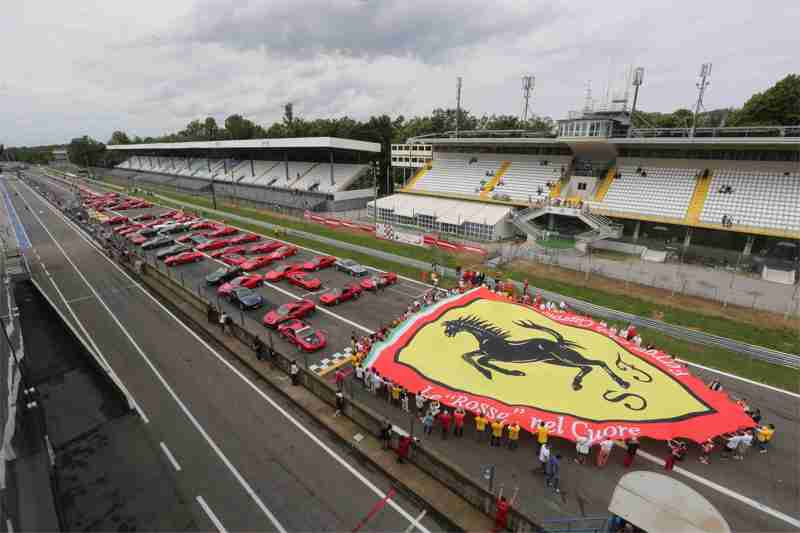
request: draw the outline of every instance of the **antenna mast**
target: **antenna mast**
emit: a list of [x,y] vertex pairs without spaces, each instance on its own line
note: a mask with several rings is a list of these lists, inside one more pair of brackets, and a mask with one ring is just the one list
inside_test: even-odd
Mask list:
[[535,85],[535,77],[531,75],[526,75],[522,77],[523,103],[523,109],[522,118],[523,128],[527,120],[529,108],[529,102],[531,94]]

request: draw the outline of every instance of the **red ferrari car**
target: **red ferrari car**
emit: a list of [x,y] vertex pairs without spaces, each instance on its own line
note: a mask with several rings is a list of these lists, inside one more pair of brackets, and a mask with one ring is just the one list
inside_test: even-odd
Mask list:
[[223,249],[213,251],[209,254],[211,257],[216,258],[229,254],[237,254],[241,255],[246,254],[247,250],[245,246],[230,246]]
[[215,230],[219,229],[219,225],[210,221],[204,220],[194,224],[189,228],[192,230],[204,230],[206,229]]
[[[229,245],[229,238],[217,238],[201,244],[196,247],[196,251],[208,251],[223,248]],[[209,238],[213,236],[215,232],[209,235]]]
[[149,221],[154,219],[156,218],[154,214],[150,213],[145,213],[134,217],[133,220],[139,222]]
[[336,262],[336,258],[332,256],[316,256],[309,261],[308,261],[303,264],[303,268],[308,271],[314,271],[330,267]]
[[354,283],[341,288],[336,288],[320,296],[320,303],[327,305],[336,305],[344,301],[359,298],[363,290],[359,284]]
[[209,237],[215,238],[229,236],[234,234],[238,232],[238,229],[229,226],[225,226],[218,229],[211,233]]
[[385,272],[378,275],[374,275],[366,278],[360,282],[361,288],[365,290],[375,290],[397,282],[397,274],[393,272]]
[[276,241],[266,241],[261,243],[250,246],[248,253],[258,253],[260,254],[271,253],[282,247],[283,243]]
[[298,286],[310,291],[316,290],[321,287],[321,281],[318,279],[313,277],[309,274],[302,272],[296,272],[286,275],[286,278],[290,284]]
[[276,327],[283,322],[294,319],[298,319],[313,313],[316,308],[315,302],[305,299],[299,301],[287,303],[276,308],[268,312],[264,317],[262,321],[263,325],[269,327]]
[[142,244],[151,238],[134,232],[133,236],[128,236],[130,241],[135,244],[137,245],[141,245]]
[[298,250],[298,248],[294,246],[282,246],[276,250],[269,255],[273,261],[281,260],[296,254]]
[[279,266],[273,270],[269,271],[264,276],[265,281],[274,282],[282,280],[289,274],[303,271],[303,263],[291,263],[293,264]]
[[316,330],[309,325],[297,319],[286,322],[278,327],[279,334],[293,344],[299,349],[304,351],[311,352],[324,348],[326,344],[326,336],[322,331]]
[[123,233],[137,230],[135,229],[140,229],[143,225],[134,223],[132,224],[117,225],[113,230],[115,233],[123,235],[127,233]]
[[201,261],[204,257],[204,255],[198,252],[194,251],[185,252],[169,257],[165,261],[166,266],[175,266],[195,262]]
[[120,224],[128,222],[129,220],[127,216],[119,215],[111,217],[103,222],[104,225],[111,225],[111,226]]
[[240,265],[248,260],[248,258],[242,255],[236,254],[225,254],[220,257],[221,261],[229,265],[234,266]]
[[249,259],[240,265],[243,270],[248,272],[268,265],[272,262],[272,258],[267,255],[261,255]]
[[201,231],[190,234],[186,234],[181,236],[176,239],[175,238],[176,242],[184,243],[188,243],[193,237],[207,237],[211,230],[204,230],[206,231]]
[[232,289],[239,287],[245,287],[253,289],[259,286],[263,281],[262,275],[257,274],[247,274],[249,275],[239,276],[228,282],[224,283],[218,287],[217,294],[222,297],[230,297]]
[[247,233],[240,235],[231,239],[231,244],[237,245],[249,243],[258,241],[261,238],[257,235],[252,233]]

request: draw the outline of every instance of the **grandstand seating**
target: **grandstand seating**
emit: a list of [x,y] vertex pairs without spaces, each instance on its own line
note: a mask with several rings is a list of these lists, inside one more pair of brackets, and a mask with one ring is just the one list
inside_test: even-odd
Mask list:
[[430,169],[414,184],[414,190],[428,191],[442,193],[453,193],[478,196],[485,185],[493,176],[487,176],[487,172],[496,173],[502,164],[503,158],[494,155],[489,157],[481,157],[481,154],[447,154],[440,157],[435,156]]
[[614,178],[603,200],[602,207],[608,210],[635,215],[651,216],[678,219],[684,219],[695,188],[697,177],[701,169],[691,168],[641,167],[642,173],[637,172],[637,166],[625,166],[619,168],[619,175]]
[[[530,200],[535,201],[546,198],[550,192],[547,183],[556,184],[561,178],[561,166],[568,167],[568,158],[559,158],[538,156],[535,160],[525,158],[517,159],[510,155],[512,162],[502,180],[493,192],[498,195],[508,196],[512,199],[526,202]],[[542,164],[542,160],[547,160],[547,164]]]
[[[730,217],[734,225],[753,227],[775,230],[800,231],[800,172],[766,172],[718,169],[714,171],[705,203],[700,216],[700,222],[706,223],[721,224],[723,215]],[[731,193],[719,192],[726,187],[730,187]]]
[[[368,169],[368,165],[340,163],[333,163],[334,184],[330,183],[330,168],[328,163],[298,162],[288,162],[288,180],[284,161],[254,160],[252,170],[249,160],[219,159],[192,159],[187,168],[187,159],[174,157],[132,157],[116,166],[120,169],[148,173],[152,175],[163,174],[174,177],[181,176],[206,181],[213,179],[217,182],[313,191],[329,194],[344,190],[364,172]],[[152,181],[164,184],[169,183],[169,179],[160,178]],[[196,188],[193,182],[190,188]]]

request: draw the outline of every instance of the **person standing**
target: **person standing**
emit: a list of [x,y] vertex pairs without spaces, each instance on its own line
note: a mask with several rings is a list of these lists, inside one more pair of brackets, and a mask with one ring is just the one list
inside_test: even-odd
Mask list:
[[417,416],[422,416],[425,406],[426,398],[422,392],[418,392],[415,396],[415,403],[417,411]]
[[227,333],[226,328],[228,320],[228,316],[226,312],[222,311],[219,316],[219,322],[222,333],[225,334]]
[[399,438],[397,450],[397,462],[402,463],[408,458],[410,447],[411,447],[412,439],[409,435],[404,435]]
[[589,454],[591,446],[591,441],[589,437],[584,435],[577,438],[576,443],[576,449],[577,455],[574,460],[577,464],[584,465]]
[[336,394],[336,410],[333,417],[336,417],[343,413],[344,409],[344,404],[345,400],[343,392],[340,389]]
[[367,367],[364,373],[364,386],[368,392],[372,393],[373,383],[373,371],[371,367]]
[[494,527],[492,531],[495,532],[505,531],[507,528],[507,520],[510,504],[502,494],[496,501],[496,513]]
[[626,455],[624,461],[624,467],[629,468],[632,464],[637,453],[639,448],[639,442],[637,437],[632,437],[626,441]]
[[400,404],[400,399],[401,387],[396,383],[391,384],[391,404],[399,408]]
[[450,426],[452,419],[448,409],[444,408],[439,415],[439,422],[441,426],[442,434],[442,439],[446,440],[448,435],[450,431]]
[[706,464],[706,465],[710,463],[710,455],[714,447],[714,443],[713,439],[709,439],[701,444],[701,453],[698,459],[700,463]]
[[410,413],[409,404],[409,396],[408,392],[404,387],[400,387],[400,398],[401,406],[404,412]]
[[434,418],[430,411],[422,418],[423,430],[425,435],[431,435],[434,421]]
[[545,422],[541,421],[536,431],[537,433],[537,441],[540,448],[548,443],[549,431],[548,427],[547,427]]
[[614,441],[607,438],[601,442],[598,449],[597,458],[596,462],[598,467],[601,468],[605,466],[613,449],[614,445]]
[[335,384],[338,391],[342,391],[344,386],[345,375],[341,368],[336,370],[334,377],[335,379]]
[[752,446],[753,438],[753,433],[750,431],[746,431],[739,442],[737,450],[737,453],[734,457],[734,459],[739,460],[743,460],[748,450]]
[[480,442],[482,434],[484,434],[486,430],[487,424],[487,420],[483,414],[479,412],[474,419],[476,430],[476,441]]
[[362,388],[364,388],[365,384],[364,383],[364,373],[365,375],[364,369],[360,362],[355,365],[355,366],[354,370],[356,379],[359,383]]
[[674,463],[677,461],[682,461],[685,455],[687,448],[685,444],[674,440],[669,440],[667,443],[670,451],[665,461],[664,469],[667,471],[672,471],[674,467]]
[[264,345],[259,337],[255,337],[253,344],[253,350],[255,353],[257,360],[260,361],[264,359]]
[[540,464],[540,469],[542,472],[546,472],[547,463],[548,463],[550,455],[550,451],[549,447],[547,443],[546,443],[541,446],[539,450],[538,457]]
[[757,440],[760,454],[767,453],[767,449],[768,445],[772,439],[775,432],[775,426],[772,424],[767,424],[769,425],[759,427],[756,434],[757,436]]
[[546,486],[552,488],[556,494],[560,493],[559,483],[560,479],[560,463],[561,457],[559,454],[553,455],[551,454],[548,461],[545,473],[546,479]]
[[459,406],[455,411],[453,415],[454,423],[454,435],[457,437],[462,437],[463,433],[465,417],[465,410]]
[[390,421],[386,419],[383,426],[381,430],[381,438],[383,445],[383,449],[389,449],[390,447],[393,427]]
[[502,438],[503,433],[504,425],[500,420],[496,419],[491,422],[491,435],[490,446],[500,446]]
[[508,445],[509,449],[513,450],[517,448],[518,446],[520,431],[520,427],[518,423],[514,422],[508,426]]
[[292,361],[290,365],[289,371],[292,385],[297,386],[299,383],[299,368],[296,362]]

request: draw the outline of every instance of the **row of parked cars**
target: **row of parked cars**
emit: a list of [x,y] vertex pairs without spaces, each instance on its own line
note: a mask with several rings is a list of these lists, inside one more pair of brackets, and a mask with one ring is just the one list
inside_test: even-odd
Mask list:
[[[397,274],[390,272],[370,275],[366,268],[352,260],[323,255],[308,260],[281,265],[263,274],[254,271],[298,254],[298,247],[272,240],[262,241],[260,236],[207,220],[201,220],[178,211],[171,211],[161,215],[143,214],[132,217],[117,215],[106,218],[103,223],[111,227],[113,232],[146,250],[156,250],[155,257],[171,267],[200,261],[209,256],[226,264],[205,277],[207,285],[217,287],[217,294],[244,310],[253,310],[264,306],[264,297],[255,289],[267,282],[275,283],[285,279],[289,283],[309,291],[319,290],[323,283],[310,272],[333,267],[361,280],[326,292],[319,297],[319,304],[330,306],[359,298],[364,291],[376,290],[397,282]],[[315,351],[323,348],[327,343],[326,334],[302,320],[315,313],[316,305],[312,300],[305,298],[270,309],[260,322],[266,327],[274,329],[284,338],[302,350]],[[105,197],[101,202],[98,198],[89,204],[93,209],[117,211],[116,206],[127,206],[129,201]]]

